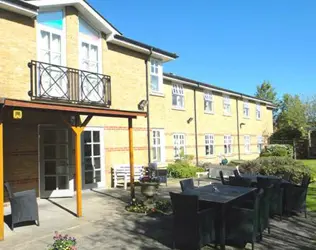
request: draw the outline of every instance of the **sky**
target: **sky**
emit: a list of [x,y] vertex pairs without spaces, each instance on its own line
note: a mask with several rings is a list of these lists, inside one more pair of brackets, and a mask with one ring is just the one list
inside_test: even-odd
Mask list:
[[171,72],[181,76],[252,95],[256,92],[256,86],[266,80],[271,82],[280,97],[285,93],[307,96],[316,94],[316,0],[194,0],[161,0],[157,1],[141,0],[88,0],[93,6],[125,36],[180,55],[178,59],[164,64],[164,72]]

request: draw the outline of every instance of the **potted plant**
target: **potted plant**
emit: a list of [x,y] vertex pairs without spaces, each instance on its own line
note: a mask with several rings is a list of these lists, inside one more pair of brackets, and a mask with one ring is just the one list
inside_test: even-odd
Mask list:
[[146,203],[152,203],[153,199],[153,198],[157,193],[159,185],[159,178],[154,175],[153,172],[149,171],[148,175],[141,177],[139,181],[141,188],[141,192],[146,198]]
[[53,238],[54,242],[49,248],[49,250],[77,250],[76,243],[76,239],[73,237],[71,237],[66,234],[67,235],[63,235],[59,234],[56,230],[54,237]]

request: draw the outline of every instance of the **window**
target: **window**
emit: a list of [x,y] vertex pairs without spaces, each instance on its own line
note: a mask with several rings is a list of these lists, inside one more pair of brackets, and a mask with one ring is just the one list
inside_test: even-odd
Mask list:
[[183,109],[184,109],[184,93],[183,86],[180,84],[173,84],[172,89],[172,106],[176,108]]
[[261,105],[260,104],[256,104],[256,119],[261,119]]
[[162,65],[161,61],[155,59],[151,59],[151,91],[154,92],[162,93],[162,86],[163,82],[162,77]]
[[230,135],[225,135],[224,138],[224,154],[231,154],[232,152],[232,136]]
[[174,145],[174,158],[178,159],[179,158],[185,153],[185,135],[183,134],[175,134],[173,135]]
[[263,149],[264,145],[264,141],[262,136],[258,136],[257,139],[257,147],[258,153],[262,153],[261,152]]
[[249,110],[250,112],[249,107],[249,102],[246,100],[244,100],[243,107],[243,112],[244,118],[249,118],[249,112],[250,114]]
[[223,98],[223,103],[224,115],[231,115],[231,106],[230,97],[228,95],[224,95]]
[[214,135],[210,134],[206,134],[205,137],[205,154],[206,156],[210,156],[214,155]]
[[213,97],[212,92],[205,92],[204,95],[204,109],[205,113],[212,113],[214,112],[213,101]]
[[164,133],[163,129],[153,129],[152,134],[153,141],[152,148],[152,158],[153,162],[163,162],[164,160]]
[[250,153],[250,136],[249,135],[245,135],[244,137],[244,141],[245,153]]

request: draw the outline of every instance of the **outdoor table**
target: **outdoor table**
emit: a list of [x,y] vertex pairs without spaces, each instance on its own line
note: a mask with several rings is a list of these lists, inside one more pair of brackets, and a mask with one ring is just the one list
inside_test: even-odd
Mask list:
[[183,194],[193,194],[198,195],[200,201],[209,202],[220,206],[221,213],[220,218],[221,216],[220,245],[222,250],[225,249],[226,227],[226,211],[228,206],[239,201],[245,199],[249,195],[257,189],[255,188],[250,188],[234,186],[224,185],[218,183],[214,183],[214,184],[201,187],[194,189],[184,191]]

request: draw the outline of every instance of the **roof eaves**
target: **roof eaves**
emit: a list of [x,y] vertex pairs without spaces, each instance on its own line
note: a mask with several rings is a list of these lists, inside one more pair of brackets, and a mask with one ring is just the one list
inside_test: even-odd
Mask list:
[[34,5],[21,0],[1,0],[8,3],[10,3],[15,4],[21,7],[28,9],[32,11],[37,11],[39,8],[38,7]]
[[168,52],[164,50],[160,49],[156,47],[151,46],[147,44],[145,44],[141,42],[128,38],[124,36],[118,35],[114,35],[114,38],[118,40],[122,41],[138,46],[149,50],[151,49],[155,52],[172,58],[174,59],[178,58],[178,55],[176,53]]
[[212,88],[219,91],[220,92],[225,92],[240,96],[246,99],[249,98],[254,99],[259,101],[264,102],[270,105],[271,106],[275,107],[277,106],[270,101],[263,99],[259,98],[249,95],[223,88],[209,84],[201,82],[191,79],[180,76],[175,75],[171,73],[163,73],[163,75],[167,77],[172,78],[186,82],[195,84],[199,86],[202,86]]

